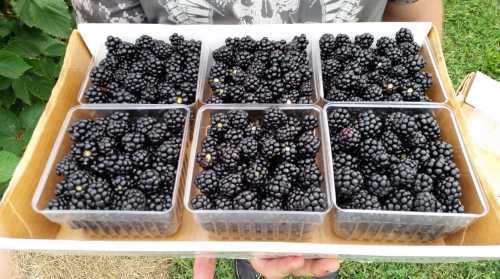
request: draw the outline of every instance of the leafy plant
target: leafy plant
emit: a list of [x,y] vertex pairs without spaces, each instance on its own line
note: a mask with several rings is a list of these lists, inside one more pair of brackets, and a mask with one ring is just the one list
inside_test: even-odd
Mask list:
[[66,46],[66,41],[74,24],[68,5],[64,0],[7,0],[0,2],[0,122],[1,126],[0,131],[0,196],[7,184],[30,138],[59,73]]

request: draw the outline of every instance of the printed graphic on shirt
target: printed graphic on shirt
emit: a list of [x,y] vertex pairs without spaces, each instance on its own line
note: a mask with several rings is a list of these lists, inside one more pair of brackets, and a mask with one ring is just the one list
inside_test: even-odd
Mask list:
[[358,15],[363,8],[360,0],[159,0],[160,5],[168,16],[170,22],[180,24],[257,24],[313,22],[348,22],[359,21]]
[[77,23],[83,22],[106,23],[138,23],[145,22],[146,16],[138,0],[108,0],[104,1],[86,0],[72,0],[72,4],[75,11],[76,19]]

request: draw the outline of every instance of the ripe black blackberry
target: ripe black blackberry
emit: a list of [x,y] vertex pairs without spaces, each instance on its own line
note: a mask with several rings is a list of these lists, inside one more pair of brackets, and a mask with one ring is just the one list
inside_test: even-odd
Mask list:
[[238,166],[239,163],[241,159],[240,153],[240,149],[238,148],[234,148],[230,147],[228,148],[224,148],[224,150],[220,152],[221,156],[220,157],[220,162],[225,169],[229,171],[235,170]]
[[163,181],[160,175],[156,170],[152,169],[147,169],[139,173],[139,175],[138,188],[144,192],[145,193],[151,193],[157,191],[160,187]]
[[327,208],[327,199],[326,194],[322,191],[320,187],[312,187],[307,189],[304,193],[303,199],[302,204],[303,202],[304,211],[317,212],[321,212],[326,210]]
[[374,195],[380,198],[386,197],[387,195],[393,191],[393,186],[392,188],[391,182],[388,176],[386,175],[382,175],[374,173],[367,179],[366,183],[366,187],[369,192]]
[[381,101],[384,97],[383,90],[379,85],[373,84],[371,85],[369,85],[362,93],[363,99],[367,101]]
[[191,201],[192,208],[195,210],[209,210],[214,209],[214,206],[210,198],[202,194],[195,196]]
[[413,42],[413,35],[411,31],[409,29],[405,28],[401,28],[398,32],[396,32],[395,38],[398,43],[409,42]]
[[282,200],[280,198],[272,197],[267,197],[263,199],[262,200],[260,204],[260,210],[271,211],[278,211],[283,210]]
[[151,166],[152,159],[152,155],[151,154],[148,150],[144,149],[139,149],[131,154],[131,159],[134,166],[140,169],[144,169],[149,167],[150,166]]
[[437,186],[434,190],[434,193],[439,200],[446,205],[453,205],[457,199],[458,201],[462,196],[462,192],[460,184],[458,180],[454,177],[447,177],[439,182]]
[[419,124],[413,116],[400,112],[394,112],[389,115],[386,119],[386,124],[388,128],[400,136],[402,140],[409,140],[415,133],[419,131]]
[[134,178],[126,175],[117,175],[111,179],[111,186],[117,198],[118,197],[122,197],[123,195],[126,191],[135,187],[135,183]]
[[145,136],[143,134],[134,132],[130,132],[126,134],[121,138],[121,142],[124,150],[131,153],[143,148],[145,144],[146,140]]
[[212,54],[215,61],[227,64],[231,63],[233,59],[233,50],[231,47],[223,46],[219,48],[215,50],[214,50]]
[[438,200],[437,199],[432,193],[428,192],[422,192],[418,194],[417,194],[414,200],[414,205],[413,209],[416,211],[423,212],[442,212],[442,207]]
[[313,115],[306,115],[302,120],[302,126],[305,131],[310,131],[314,130],[319,126],[319,122],[317,117]]
[[257,192],[254,192],[250,190],[247,190],[242,192],[234,198],[233,203],[233,208],[236,210],[257,210],[259,205],[259,200],[257,199],[258,195]]
[[386,130],[382,135],[381,140],[383,143],[386,150],[391,154],[400,154],[404,151],[403,143],[395,133],[389,130]]
[[185,120],[185,112],[182,110],[171,109],[166,111],[163,115],[163,119],[167,125],[174,133],[179,132],[184,128]]
[[165,163],[157,160],[158,161],[153,162],[151,166],[154,169],[159,173],[163,182],[163,188],[168,188],[173,189],[177,175],[177,165]]
[[365,138],[373,138],[377,137],[381,132],[383,125],[383,123],[379,116],[372,110],[362,111],[358,116],[357,120],[357,128],[361,134]]
[[342,167],[335,175],[335,186],[336,192],[338,196],[341,200],[349,200],[357,193],[361,190],[364,184],[364,180],[363,176],[360,172],[355,170],[348,167]]
[[170,195],[166,194],[153,194],[148,197],[146,201],[147,209],[151,211],[165,211],[169,210],[172,206],[172,198]]
[[110,115],[106,118],[108,119],[107,124],[106,131],[109,136],[113,138],[121,138],[129,129],[129,113],[125,112],[115,112]]
[[159,157],[157,158],[163,161],[163,162],[170,163],[176,163],[178,160],[180,152],[181,147],[181,143],[174,139],[170,139],[170,140],[165,141],[160,145],[158,147],[155,154]]
[[242,191],[244,186],[243,181],[243,176],[239,173],[235,173],[229,175],[222,178],[219,184],[219,193],[225,196],[229,197],[233,197],[237,194]]
[[262,138],[260,142],[261,152],[262,156],[263,156],[268,159],[272,159],[278,157],[280,154],[281,150],[281,146],[279,142],[273,137],[272,136],[270,137],[266,137]]
[[359,162],[358,158],[348,153],[342,152],[332,152],[333,160],[333,167],[334,171],[337,171],[344,167],[347,167],[354,170],[358,169],[358,162]]
[[431,157],[436,158],[443,158],[452,160],[453,158],[453,146],[445,141],[438,140],[432,142],[428,145],[428,149]]
[[434,181],[433,180],[429,175],[421,173],[420,173],[416,175],[414,186],[411,190],[415,193],[417,194],[421,192],[432,192],[433,188]]
[[367,166],[369,166],[373,169],[382,169],[386,168],[390,165],[391,161],[390,160],[390,156],[387,152],[383,144],[378,140],[369,138],[369,139],[363,141],[360,146],[359,152],[360,156],[363,160]]
[[126,191],[121,199],[120,206],[119,210],[136,211],[142,211],[146,210],[146,197],[143,192],[137,189],[130,189]]
[[315,136],[313,132],[306,132],[301,135],[297,141],[297,147],[299,155],[302,157],[314,158],[319,150],[321,142],[319,138],[320,137]]
[[282,142],[280,143],[280,147],[278,155],[280,159],[286,162],[294,162],[298,155],[298,151],[296,142],[288,141],[286,142]]
[[233,200],[229,198],[225,197],[216,197],[213,202],[215,207],[214,209],[223,210],[232,210],[233,208]]
[[284,162],[275,167],[274,174],[274,175],[279,176],[279,175],[283,175],[287,177],[291,180],[292,183],[296,180],[298,176],[301,171],[301,169],[296,165],[289,162]]
[[414,185],[417,176],[417,172],[418,164],[417,162],[410,159],[407,159],[396,165],[391,166],[391,184],[396,187],[411,189]]
[[71,153],[75,161],[79,163],[81,165],[85,167],[87,167],[91,165],[96,158],[98,154],[96,143],[92,141],[85,141],[83,142],[78,142],[72,145],[70,153]]
[[248,159],[252,159],[256,157],[258,154],[258,141],[252,137],[247,137],[240,141],[239,145],[238,146],[238,150],[240,151],[241,157]]
[[264,184],[268,176],[269,172],[267,167],[263,165],[259,162],[252,162],[244,171],[244,178],[247,183],[251,186],[253,187],[257,187]]
[[59,161],[56,166],[56,175],[59,176],[68,176],[79,169],[79,167],[73,156],[70,154],[65,156],[63,160]]
[[447,177],[453,177],[457,179],[460,177],[460,173],[456,165],[452,160],[445,158],[431,158],[421,167],[424,173],[430,175],[432,179],[436,182],[442,180]]
[[382,206],[377,197],[377,196],[371,194],[367,191],[366,190],[362,190],[356,194],[352,199],[351,205],[352,209],[376,210],[381,210]]
[[289,117],[286,122],[281,126],[276,129],[276,139],[281,142],[286,141],[293,141],[302,131],[301,121],[298,119],[294,117]]
[[445,205],[444,210],[445,212],[454,213],[464,213],[465,211],[464,207],[461,202],[460,200],[455,200],[454,202],[449,205]]
[[91,85],[84,93],[84,98],[90,103],[101,104],[110,102],[109,101],[109,97],[106,91],[102,87],[94,85]]
[[199,190],[204,194],[211,194],[217,192],[219,188],[219,179],[215,171],[211,170],[205,170],[201,172],[200,172],[196,178],[195,183]]
[[210,130],[212,132],[219,133],[223,133],[230,129],[230,123],[229,116],[226,114],[221,112],[219,113],[215,113],[211,115],[211,119]]
[[333,53],[335,48],[335,39],[334,35],[330,34],[323,34],[320,39],[319,42],[320,49],[322,57],[322,58]]
[[285,123],[286,123],[287,119],[288,119],[287,115],[283,111],[276,107],[274,107],[265,112],[263,122],[264,126],[269,129],[274,129],[279,127]]
[[289,193],[292,188],[292,184],[290,180],[287,176],[283,175],[278,175],[274,177],[273,177],[266,183],[265,187],[265,191],[267,195],[279,198],[281,198],[285,197]]
[[339,133],[339,144],[342,150],[347,151],[352,150],[358,148],[361,142],[361,133],[355,128],[343,128]]
[[82,119],[77,122],[72,124],[68,130],[69,133],[73,141],[82,142],[86,140],[90,140],[94,138],[96,136],[91,132],[93,131],[93,127],[96,125],[94,121],[85,119]]
[[149,132],[145,134],[151,144],[156,146],[157,145],[163,143],[170,133],[169,128],[166,123],[162,122],[156,122],[152,127],[149,131]]
[[355,36],[354,44],[358,45],[363,48],[367,49],[371,47],[374,41],[374,37],[372,34],[368,33],[366,33],[359,35]]
[[412,211],[413,209],[414,198],[413,194],[409,191],[404,189],[397,189],[389,194],[389,195],[385,201],[383,208],[384,210],[399,211]]
[[347,109],[343,108],[335,108],[329,113],[328,117],[328,121],[330,129],[335,132],[347,127],[351,124],[352,117],[350,113]]

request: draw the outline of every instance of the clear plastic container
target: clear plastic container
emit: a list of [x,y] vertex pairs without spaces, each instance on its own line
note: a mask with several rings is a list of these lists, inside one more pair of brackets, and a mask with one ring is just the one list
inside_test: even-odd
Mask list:
[[[346,209],[340,208],[336,201],[335,186],[331,186],[334,209],[332,216],[334,223],[334,232],[341,237],[350,240],[418,241],[429,241],[464,228],[484,215],[489,211],[485,196],[478,179],[472,167],[454,114],[449,107],[440,104],[408,105],[361,104],[347,103],[343,104],[327,104],[323,110],[323,117],[328,120],[327,115],[332,109],[341,107],[353,111],[362,111],[370,109],[377,111],[391,112],[404,110],[417,111],[427,111],[433,113],[440,126],[443,140],[453,145],[455,162],[461,173],[460,182],[463,193],[461,200],[465,207],[465,213],[433,213],[373,210]],[[330,142],[329,128],[326,120],[323,127],[325,138],[324,142]],[[328,155],[328,165],[332,166],[332,158],[331,147],[328,143],[326,147]],[[329,166],[330,181],[335,175],[333,168]]]
[[[100,62],[106,57],[107,51],[106,46],[105,48],[104,43],[99,50],[92,58],[89,66],[87,72],[86,76],[82,84],[78,97],[78,102],[83,105],[85,104],[94,105],[143,105],[141,104],[122,104],[118,103],[98,104],[92,104],[88,103],[84,95],[86,90],[92,85],[92,81],[90,79],[90,73],[95,66],[99,65]],[[198,74],[196,95],[193,103],[180,105],[187,105],[191,107],[195,105],[197,101],[201,98],[200,94],[202,86],[204,81],[203,76],[203,72],[207,54],[207,50],[205,44],[201,35],[196,35],[189,34],[186,40],[192,39],[201,41],[200,60]],[[169,42],[169,38],[171,34],[176,32],[172,32],[170,33],[165,33],[161,36],[153,36],[154,39],[163,40],[161,41]],[[134,42],[136,38],[121,38],[125,41]],[[147,105],[153,105],[152,103]]]
[[[332,205],[332,200],[330,187],[333,183],[326,174],[327,170],[325,144],[321,144],[317,157],[319,167],[323,174],[322,188],[327,196],[327,209],[323,212],[279,211],[262,211],[256,210],[252,211],[240,210],[194,210],[191,205],[191,198],[199,192],[194,183],[195,178],[202,169],[196,162],[196,154],[200,149],[210,123],[211,113],[240,109],[247,111],[251,115],[262,116],[265,110],[272,106],[247,106],[237,105],[233,106],[221,105],[205,105],[199,109],[196,121],[190,157],[186,182],[184,204],[188,211],[194,216],[196,221],[206,230],[210,232],[212,237],[227,239],[298,240],[304,238],[314,225],[322,224]],[[324,121],[321,115],[321,109],[313,105],[297,105],[295,106],[278,106],[283,110],[296,115],[314,114],[320,121],[322,127]],[[317,136],[324,139],[323,130],[319,128],[315,131]]]
[[[91,235],[96,235],[108,237],[158,237],[171,235],[176,232],[180,224],[182,212],[182,193],[180,189],[184,182],[185,158],[188,148],[190,132],[189,125],[191,116],[190,111],[186,106],[170,105],[144,105],[140,107],[134,106],[105,106],[101,105],[97,106],[88,105],[75,107],[69,111],[59,133],[32,200],[32,206],[35,211],[43,215],[52,221],[59,224],[69,226],[74,229],[83,229]],[[81,119],[90,119],[111,114],[117,111],[124,111],[133,112],[137,115],[146,115],[159,116],[168,109],[183,109],[186,113],[186,120],[183,135],[183,140],[177,170],[177,174],[172,199],[172,206],[169,210],[161,212],[145,211],[92,210],[50,210],[46,208],[48,202],[54,195],[55,186],[62,178],[55,174],[56,164],[69,152],[72,142],[67,129],[73,123]]]
[[[426,94],[432,101],[434,103],[447,104],[448,99],[442,78],[438,71],[435,55],[432,51],[430,44],[427,38],[423,42],[420,53],[424,58],[426,65],[423,70],[432,74],[433,79],[432,86],[427,90]],[[314,67],[317,77],[317,87],[320,93],[321,99],[328,104],[334,102],[325,99],[322,72],[321,52],[319,46],[319,40],[314,43],[313,56],[315,68]],[[412,104],[425,104],[430,102],[413,102],[406,101],[402,102],[378,102],[376,103],[395,104],[399,104],[403,103]],[[352,103],[371,103],[369,102],[349,102]]]
[[[224,39],[220,38],[214,38],[205,42],[208,50],[205,67],[203,71],[204,75],[200,94],[202,95],[200,100],[202,104],[208,104],[207,102],[212,94],[212,91],[208,82],[210,70],[214,62],[212,54],[214,50],[224,45]],[[280,40],[284,39],[288,42],[292,41],[293,37],[303,34],[300,32],[288,29],[284,30],[282,33],[276,33],[276,30],[271,30],[266,33],[265,30],[247,29],[245,30],[237,29],[232,33],[227,35],[226,37],[242,37],[248,35],[254,39],[259,40],[265,37],[269,38],[271,40]],[[311,104],[316,104],[320,99],[320,95],[318,89],[318,70],[317,72],[318,65],[314,65],[314,61],[313,57],[315,49],[313,46],[313,42],[315,41],[314,37],[305,33],[309,42],[307,49],[309,66],[313,73],[311,81],[313,86],[313,94],[311,97]],[[224,103],[228,105],[232,103]]]

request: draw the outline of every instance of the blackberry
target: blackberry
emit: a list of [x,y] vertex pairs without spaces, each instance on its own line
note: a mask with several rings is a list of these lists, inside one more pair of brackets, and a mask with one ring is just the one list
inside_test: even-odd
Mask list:
[[426,63],[422,55],[418,54],[414,55],[409,56],[405,62],[404,66],[409,72],[414,73],[421,71],[424,67],[425,67]]
[[413,35],[411,31],[409,29],[405,28],[402,28],[396,33],[395,38],[398,43],[409,42],[413,42]]
[[106,89],[105,91],[101,86],[91,85],[84,93],[84,97],[87,101],[89,103],[95,103],[99,104],[108,103],[109,99],[106,93]]
[[381,141],[382,141],[386,150],[391,154],[401,154],[404,150],[403,143],[395,133],[389,130],[386,130],[382,135]]
[[423,90],[425,90],[429,89],[432,85],[432,74],[427,72],[418,72],[414,75],[413,79],[415,83],[422,87]]
[[361,145],[359,150],[361,157],[369,166],[373,166],[378,169],[386,168],[390,163],[390,156],[385,149],[384,145],[380,141],[373,139],[368,139],[363,141]]
[[209,210],[214,209],[214,206],[210,198],[202,194],[195,196],[191,201],[192,208],[195,210]]
[[301,135],[297,142],[297,146],[298,152],[301,157],[309,157],[314,158],[319,150],[321,142],[319,138],[315,136],[313,132],[307,132]]
[[235,173],[229,175],[222,178],[219,184],[219,193],[225,196],[229,197],[233,197],[237,194],[242,191],[244,186],[243,183],[243,176],[239,173]]
[[302,126],[305,131],[312,131],[316,129],[319,125],[319,122],[317,117],[313,115],[306,115],[302,120]]
[[71,153],[75,161],[79,163],[82,166],[90,166],[96,158],[98,154],[97,147],[95,143],[95,142],[90,141],[86,141],[84,142],[78,142],[74,144],[71,148]]
[[225,64],[229,64],[232,62],[233,58],[233,50],[231,47],[223,46],[215,50],[214,51],[212,54],[215,61],[220,62]]
[[351,115],[349,111],[347,109],[343,108],[336,108],[329,113],[328,117],[328,121],[330,129],[335,132],[347,127],[351,124]]
[[355,170],[348,167],[344,167],[335,173],[335,187],[337,194],[340,199],[349,200],[357,193],[363,188],[364,182],[363,176],[360,172]]
[[153,163],[151,167],[157,171],[160,175],[163,182],[163,186],[169,188],[173,188],[177,175],[177,165],[169,164],[157,161]]
[[414,205],[413,209],[416,211],[423,212],[442,212],[441,205],[434,195],[432,193],[428,192],[422,192],[418,194],[417,194],[414,201]]
[[292,184],[288,177],[284,175],[278,175],[272,178],[271,178],[269,182],[265,185],[265,190],[268,195],[273,196],[278,198],[282,198],[286,196],[290,191],[292,187]]
[[121,197],[128,190],[134,187],[135,187],[134,179],[132,177],[125,175],[117,175],[111,179],[111,184],[116,196]]
[[156,149],[156,154],[158,157],[158,159],[164,161],[162,162],[171,163],[177,163],[179,157],[181,146],[181,145],[177,140],[173,139],[165,141]]
[[362,95],[363,95],[364,100],[369,101],[381,101],[384,97],[383,93],[383,89],[379,86],[375,84],[372,84],[365,89]]
[[113,138],[121,138],[129,129],[129,113],[125,112],[115,112],[113,113],[107,117],[108,121],[107,124],[106,131],[109,136]]
[[253,53],[252,53],[248,51],[239,51],[234,54],[234,65],[236,65],[244,69],[246,69],[251,63],[254,57]]
[[411,159],[418,161],[419,165],[422,166],[431,158],[431,155],[428,149],[424,148],[417,147],[417,148],[413,150],[410,156]]
[[214,199],[214,201],[215,209],[220,210],[232,210],[233,208],[233,200],[230,199],[226,197],[218,197]]
[[390,114],[387,118],[387,124],[388,128],[397,134],[402,137],[403,140],[407,140],[413,136],[418,130],[419,132],[419,127],[418,123],[414,117],[400,112],[396,112]]
[[293,164],[288,162],[284,162],[275,167],[274,175],[278,176],[282,175],[287,177],[293,182],[296,180],[301,170],[300,168]]
[[341,168],[346,167],[350,168],[351,169],[358,169],[358,158],[348,153],[343,152],[339,152],[339,153],[334,152],[332,155],[333,155],[333,167],[334,171],[340,170]]
[[165,211],[169,210],[172,206],[172,198],[170,195],[166,194],[154,194],[149,197],[148,197],[146,202],[147,208],[151,211]]
[[335,78],[344,70],[343,63],[334,58],[330,59],[327,59],[322,61],[322,71],[323,79],[326,80],[333,79]]
[[220,161],[225,169],[230,171],[236,169],[241,159],[240,154],[240,150],[237,148],[228,148],[226,149],[225,150],[221,152]]
[[411,192],[407,190],[403,189],[398,189],[391,193],[390,193],[385,202],[383,208],[384,210],[397,211],[412,211],[413,209],[414,198]]
[[151,144],[155,145],[160,144],[164,142],[164,141],[168,136],[170,132],[170,130],[166,123],[162,122],[156,122],[152,127],[146,135],[146,136]]
[[453,146],[450,144],[444,141],[437,140],[437,141],[432,142],[428,145],[428,149],[431,157],[436,158],[443,158],[451,160],[453,160]]
[[219,187],[218,183],[219,179],[215,171],[211,170],[205,170],[200,173],[196,176],[195,183],[199,190],[204,194],[210,194],[215,193],[218,191]]
[[246,137],[252,137],[256,139],[260,139],[262,134],[263,130],[261,126],[261,123],[257,121],[252,121],[244,128],[244,132]]
[[279,127],[286,122],[288,118],[286,114],[278,108],[277,107],[273,107],[265,112],[264,116],[263,125],[269,129],[275,129]]
[[231,124],[232,127],[236,129],[245,129],[247,126],[249,122],[249,116],[248,112],[241,110],[237,110],[235,111],[231,111],[230,113],[229,120]]
[[284,142],[280,143],[280,147],[278,156],[284,161],[290,162],[294,162],[297,157],[298,153],[297,146],[294,142],[290,141],[286,142]]
[[66,176],[66,177],[70,175],[74,172],[79,170],[79,167],[73,156],[70,154],[71,155],[66,155],[63,160],[59,161],[56,166],[56,175],[59,176]]
[[347,151],[355,149],[359,147],[361,140],[361,133],[355,128],[343,128],[339,133],[339,143],[342,150]]
[[252,162],[244,171],[244,178],[247,183],[251,186],[259,186],[265,183],[266,180],[268,175],[268,168],[258,162]]
[[101,178],[96,178],[96,180],[84,191],[82,196],[80,199],[85,205],[85,209],[95,210],[99,210],[108,209],[112,202],[112,192],[110,187],[107,181]]
[[210,127],[211,131],[218,133],[223,133],[228,132],[226,131],[230,129],[230,121],[228,115],[224,113],[218,112],[220,113],[216,113],[212,114],[211,119],[211,123]]
[[260,210],[273,211],[278,211],[283,210],[282,200],[279,198],[271,197],[267,197],[263,199],[262,200],[260,204]]
[[366,33],[359,35],[355,36],[355,38],[354,43],[365,49],[369,49],[372,45],[374,41],[374,37],[372,34],[368,33]]
[[242,139],[244,134],[242,130],[231,128],[224,134],[224,140],[228,143],[232,144],[233,145],[238,145]]
[[301,122],[301,121],[296,118],[292,117],[289,117],[287,123],[276,129],[276,139],[281,142],[286,141],[291,141],[295,139],[300,133],[302,131]]
[[131,154],[131,158],[133,165],[137,167],[137,168],[144,169],[150,166],[152,161],[151,154],[148,150],[144,149],[139,149]]
[[126,133],[121,139],[121,142],[124,150],[131,153],[144,147],[146,140],[145,136],[143,134],[134,132],[128,132],[130,133]]
[[427,145],[427,139],[420,131],[418,132],[413,133],[409,139],[407,139],[407,143],[411,148],[424,147]]
[[169,128],[170,129],[175,133],[180,132],[184,128],[185,118],[185,112],[182,110],[167,110],[163,115],[163,119]]
[[72,124],[68,130],[72,140],[78,142],[84,142],[82,141],[93,139],[95,135],[92,134],[92,130],[95,125],[95,122],[91,120],[83,119],[77,122]]
[[415,193],[426,192],[432,192],[434,183],[432,179],[429,175],[421,173],[418,173],[416,177],[414,186],[411,190]]
[[92,69],[89,75],[89,77],[93,84],[97,85],[98,86],[102,86],[109,82],[109,81],[112,77],[112,72],[111,72],[107,69],[105,67],[97,66]]
[[247,190],[242,192],[235,197],[233,201],[233,208],[236,210],[257,210],[259,205],[259,202],[257,198],[258,195],[257,192],[249,191],[251,190]]
[[303,199],[303,205],[304,211],[317,212],[321,212],[326,210],[327,208],[327,199],[326,194],[322,191],[320,187],[311,187],[305,191]]
[[130,172],[133,166],[129,156],[126,154],[118,154],[114,153],[105,157],[105,161],[103,163],[107,171],[113,174],[124,174]]
[[263,156],[268,159],[272,159],[275,158],[280,155],[281,150],[281,146],[279,142],[273,137],[266,137],[268,138],[263,138],[260,142],[261,151],[260,151],[262,155]]
[[302,211],[305,209],[304,200],[305,192],[300,189],[293,189],[290,193],[287,200],[286,201],[286,206],[288,210],[293,211]]
[[376,195],[371,195],[368,191],[364,190],[362,190],[354,196],[352,200],[351,205],[353,209],[374,210],[381,210],[382,206],[379,201]]
[[386,196],[391,192],[393,191],[393,186],[392,188],[391,182],[388,176],[384,175],[376,174],[376,173],[371,175],[367,181],[367,190],[372,194],[380,198],[382,198]]
[[456,165],[452,160],[444,158],[432,158],[426,162],[422,168],[422,169],[426,174],[430,175],[433,180],[437,182],[449,176],[453,177],[458,179],[460,175],[459,171]]
[[396,187],[411,189],[414,185],[416,178],[417,174],[417,170],[418,162],[408,159],[396,165],[391,166],[391,184]]
[[459,199],[454,201],[450,205],[446,205],[445,208],[445,212],[452,213],[464,213],[465,211],[464,207]]
[[325,56],[325,57],[333,52],[335,48],[335,39],[334,35],[330,34],[323,34],[320,39],[319,41],[320,49],[322,57]]
[[144,193],[137,189],[128,189],[124,194],[121,200],[121,210],[134,211],[144,211],[146,208],[146,198],[144,194]]
[[149,193],[157,191],[160,187],[162,183],[162,180],[160,175],[156,170],[152,169],[147,169],[143,171],[139,174],[138,188],[141,190],[145,193]]
[[209,149],[205,148],[199,152],[197,153],[196,162],[200,164],[203,168],[210,168],[214,166],[214,165],[218,163],[218,155],[216,151],[212,149],[208,148]]
[[364,138],[371,138],[378,137],[382,130],[383,126],[382,120],[380,118],[373,110],[362,111],[358,116],[357,127],[359,131]]
[[64,210],[69,209],[70,205],[68,199],[60,197],[55,197],[48,202],[47,207],[48,210]]
[[251,159],[256,157],[258,153],[259,150],[258,145],[259,144],[257,140],[256,140],[252,137],[249,137],[242,139],[238,146],[238,148],[240,151],[241,156],[244,158]]
[[453,205],[455,201],[460,199],[462,196],[462,192],[461,188],[460,183],[455,177],[447,177],[440,182],[435,189],[434,193],[439,200],[448,206]]

